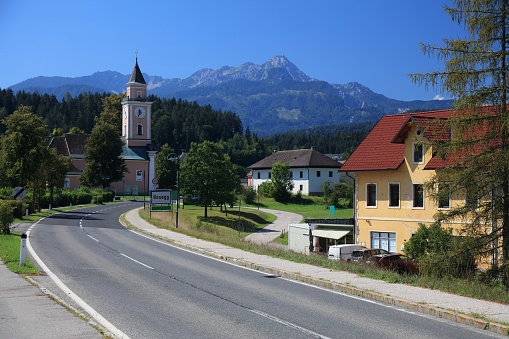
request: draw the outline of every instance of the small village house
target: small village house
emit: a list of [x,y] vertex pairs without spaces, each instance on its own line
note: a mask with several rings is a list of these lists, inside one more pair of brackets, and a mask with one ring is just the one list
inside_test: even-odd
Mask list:
[[277,151],[263,159],[249,166],[248,169],[251,170],[249,181],[256,190],[263,182],[270,181],[272,177],[272,167],[277,162],[288,164],[290,169],[294,186],[292,193],[296,194],[300,193],[304,195],[323,195],[322,186],[326,180],[331,184],[335,184],[340,182],[339,168],[342,167],[340,163],[321,153],[313,149],[301,149],[299,150]]

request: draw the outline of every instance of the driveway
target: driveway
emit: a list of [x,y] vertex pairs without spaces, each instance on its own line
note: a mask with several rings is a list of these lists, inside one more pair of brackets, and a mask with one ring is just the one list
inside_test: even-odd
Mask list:
[[245,240],[258,244],[267,244],[271,242],[280,235],[283,230],[287,232],[288,228],[288,224],[300,223],[303,219],[302,215],[294,213],[276,210],[260,208],[260,212],[261,211],[275,215],[277,217],[275,221],[266,227],[262,229],[255,233],[248,235]]

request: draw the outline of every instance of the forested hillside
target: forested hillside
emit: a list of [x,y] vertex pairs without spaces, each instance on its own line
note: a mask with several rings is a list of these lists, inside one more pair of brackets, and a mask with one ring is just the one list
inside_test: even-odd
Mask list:
[[[374,123],[363,123],[318,127],[285,133],[262,138],[251,132],[249,128],[244,129],[239,117],[235,112],[215,110],[209,105],[202,106],[194,102],[178,99],[162,99],[152,95],[149,100],[153,102],[152,129],[153,146],[159,150],[165,143],[175,149],[178,140],[179,149],[188,150],[192,142],[214,141],[222,143],[234,163],[244,168],[263,158],[275,150],[283,150],[313,147],[320,152],[337,154],[344,153],[351,153],[372,127]],[[22,92],[14,93],[9,89],[2,89],[0,93],[0,119],[7,117],[21,105],[30,106],[35,114],[42,117],[48,128],[47,133],[49,135],[57,130],[67,133],[72,129],[90,133],[95,123],[95,119],[102,110],[102,99],[110,94],[83,94],[73,97],[68,94],[60,101],[54,95]],[[0,122],[0,133],[5,133],[5,126]]]
[[328,126],[317,127],[303,130],[298,130],[266,137],[264,139],[265,143],[272,149],[280,150],[303,149],[313,148],[325,154],[340,154],[344,153],[349,154],[357,147],[374,125],[374,122],[366,122],[364,123],[356,123],[344,125]]

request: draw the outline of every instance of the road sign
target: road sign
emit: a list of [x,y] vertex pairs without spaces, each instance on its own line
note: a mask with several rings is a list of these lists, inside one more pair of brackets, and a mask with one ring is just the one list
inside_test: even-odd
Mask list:
[[152,211],[170,211],[172,210],[172,206],[170,205],[152,205]]
[[151,191],[151,204],[171,204],[172,200],[171,199],[171,190],[154,190],[156,191]]
[[153,178],[152,180],[152,184],[157,185],[158,183],[158,178]]
[[22,187],[15,187],[12,192],[12,194],[13,198],[17,200],[21,200],[25,198],[26,194],[26,192],[24,188]]

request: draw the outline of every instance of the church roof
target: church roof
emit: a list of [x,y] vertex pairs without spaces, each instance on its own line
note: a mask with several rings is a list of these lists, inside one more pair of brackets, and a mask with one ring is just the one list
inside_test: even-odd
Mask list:
[[63,136],[58,136],[50,138],[49,143],[49,147],[55,148],[58,154],[67,156],[71,156],[76,158],[83,157],[85,149],[85,145],[88,135],[78,134],[66,134]]
[[122,154],[122,158],[126,160],[148,160],[148,154],[147,156],[148,147],[138,146],[133,146],[129,147],[124,143]]
[[135,83],[146,84],[146,83],[137,62],[137,57],[136,59],[136,63],[132,72],[131,76],[129,80],[130,83],[133,82]]

